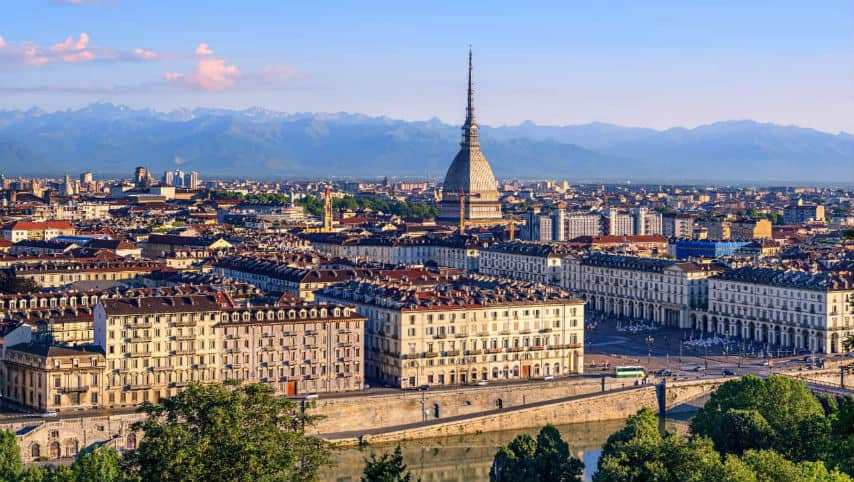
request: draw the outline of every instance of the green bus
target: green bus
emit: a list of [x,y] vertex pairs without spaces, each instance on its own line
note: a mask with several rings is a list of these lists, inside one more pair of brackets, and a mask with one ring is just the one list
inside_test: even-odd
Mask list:
[[615,378],[642,378],[646,376],[645,369],[641,366],[619,366],[615,368]]

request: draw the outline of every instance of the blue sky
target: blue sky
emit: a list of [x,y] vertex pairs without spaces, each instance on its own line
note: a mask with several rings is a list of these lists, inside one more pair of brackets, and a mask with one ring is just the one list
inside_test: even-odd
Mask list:
[[413,2],[331,2],[144,0],[4,0],[0,28],[0,109],[39,107],[50,110],[73,108],[100,100],[161,110],[201,106],[239,108],[257,106],[284,111],[346,111],[408,119],[438,118],[458,124],[464,116],[466,49],[473,44],[479,121],[485,125],[515,124],[528,119],[540,124],[574,124],[595,121],[660,128],[697,125],[727,119],[749,119],[810,127],[822,130],[854,132],[854,1],[757,1]]

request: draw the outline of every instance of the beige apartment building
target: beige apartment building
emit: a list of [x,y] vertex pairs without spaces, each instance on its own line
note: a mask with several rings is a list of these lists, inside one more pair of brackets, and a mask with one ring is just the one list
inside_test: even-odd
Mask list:
[[285,306],[250,308],[239,308],[223,311],[216,329],[221,340],[220,361],[220,379],[264,383],[274,387],[278,393],[290,396],[309,393],[359,390],[363,388],[363,339],[365,318],[358,315],[354,309],[345,306],[321,304],[292,304]]
[[219,354],[215,325],[219,320],[223,300],[214,295],[189,295],[185,296],[146,297],[102,300],[94,309],[94,343],[103,351],[107,365],[106,379],[104,385],[104,404],[113,407],[134,406],[146,401],[156,403],[161,398],[175,395],[192,382],[218,382]]
[[725,336],[730,336],[764,344],[770,349],[798,350],[803,352],[842,353],[842,341],[854,334],[854,279],[849,272],[808,273],[801,271],[765,269],[746,267],[723,272],[709,280],[709,301],[707,310],[699,310],[691,315],[694,328]]
[[540,284],[502,281],[487,279],[464,279],[432,286],[415,287],[403,284],[354,282],[346,285],[329,287],[318,293],[318,299],[354,304],[360,313],[368,318],[366,326],[366,376],[400,388],[412,388],[424,385],[439,386],[503,380],[554,377],[583,373],[583,301],[572,298],[567,292]]
[[592,253],[584,256],[567,256],[563,261],[562,287],[570,291],[586,301],[589,310],[604,314],[685,328],[689,327],[691,310],[707,307],[708,278],[724,270],[720,265],[675,261],[657,258]]
[[105,360],[104,355],[90,347],[74,347],[70,348],[31,343],[25,343],[6,348],[4,361],[5,371],[3,394],[4,400],[8,403],[40,412],[46,412],[58,410],[80,410],[97,408],[103,403],[102,394],[104,380]]

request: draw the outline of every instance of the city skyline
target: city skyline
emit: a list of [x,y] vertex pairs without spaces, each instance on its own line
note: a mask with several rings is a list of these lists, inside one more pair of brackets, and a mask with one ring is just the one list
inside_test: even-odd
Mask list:
[[[534,11],[519,11],[504,3],[487,9],[446,4],[427,9],[379,4],[326,11],[299,6],[243,9],[223,3],[208,4],[203,12],[198,4],[169,5],[168,16],[162,3],[115,0],[100,2],[44,2],[24,8],[7,7],[9,22],[0,33],[0,90],[11,95],[4,109],[24,109],[35,106],[51,111],[82,106],[100,100],[163,111],[181,107],[265,108],[289,112],[353,112],[410,120],[437,118],[449,124],[459,124],[458,93],[465,80],[459,72],[461,54],[473,43],[483,81],[478,87],[488,125],[514,125],[530,119],[540,125],[568,125],[600,122],[660,129],[696,126],[735,118],[789,124],[831,132],[854,132],[849,114],[854,108],[854,68],[850,66],[852,6],[842,2],[828,2],[820,9],[794,3],[690,5],[665,2],[641,7],[619,2],[608,6],[554,5]],[[236,35],[233,25],[251,25]],[[28,18],[39,17],[38,29]]]

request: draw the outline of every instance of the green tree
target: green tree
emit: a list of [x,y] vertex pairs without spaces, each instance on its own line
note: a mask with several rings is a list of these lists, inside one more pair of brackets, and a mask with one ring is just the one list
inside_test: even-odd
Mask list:
[[15,434],[7,430],[0,430],[0,480],[13,480],[20,474],[22,467],[22,463],[20,453]]
[[138,450],[125,454],[124,465],[127,470],[135,472],[143,482],[239,482],[280,481],[299,482],[315,480],[319,467],[330,462],[329,449],[322,439],[305,435],[303,427],[316,419],[301,412],[292,400],[274,396],[273,388],[259,384],[251,384],[238,387],[192,384],[187,390],[174,397],[162,400],[159,405],[146,404],[140,409],[148,415],[145,420],[134,425],[132,429],[142,431],[144,436]]
[[715,447],[721,452],[739,455],[750,449],[768,449],[775,437],[775,433],[765,418],[756,410],[749,410],[729,409],[721,418],[721,424],[717,426],[711,435]]
[[75,482],[75,476],[70,467],[62,465],[58,466],[52,466],[47,468],[42,482]]
[[520,482],[536,480],[536,473],[534,465],[534,458],[536,450],[536,442],[530,435],[524,434],[516,437],[506,446],[501,448],[495,455],[490,473],[490,482]]
[[[808,390],[803,382],[780,376],[771,376],[764,380],[754,376],[747,376],[740,379],[726,382],[712,395],[707,403],[698,411],[691,424],[692,433],[711,437],[716,443],[716,449],[724,451],[728,448],[717,444],[726,438],[726,432],[720,433],[730,410],[745,410],[758,412],[771,428],[770,432],[763,432],[771,435],[769,446],[792,460],[817,460],[821,458],[826,446],[829,426],[821,421],[824,417],[824,409],[814,395]],[[745,444],[739,444],[740,449],[753,448],[763,448],[760,446],[751,447]]]
[[47,472],[44,468],[33,465],[29,466],[25,467],[17,479],[2,479],[5,480],[16,480],[16,482],[43,482],[47,476]]
[[403,461],[401,447],[398,445],[392,453],[384,453],[378,459],[373,452],[370,459],[366,459],[366,464],[361,478],[361,482],[410,482],[412,476]]
[[781,482],[797,481],[802,482],[850,482],[851,478],[836,470],[828,470],[823,462],[808,462],[796,463],[788,460],[780,454],[771,450],[747,451],[742,458],[743,462],[753,471],[758,481]]
[[71,466],[76,482],[116,482],[122,480],[122,472],[120,462],[120,457],[117,451],[111,447],[105,446],[101,446],[95,448],[90,451],[80,454]]
[[563,440],[559,432],[554,426],[546,425],[539,433],[536,440],[535,463],[537,473],[541,480],[561,482],[580,481],[584,466],[583,462],[577,458],[571,456],[568,443]]
[[546,482],[580,482],[584,466],[582,461],[570,455],[569,445],[562,439],[559,431],[553,426],[547,425],[540,430],[536,439],[526,434],[520,435],[496,453],[490,474],[490,480],[494,482],[519,482],[535,480]]
[[643,482],[647,481],[670,482],[695,482],[720,480],[720,475],[723,471],[720,457],[714,449],[712,442],[706,438],[697,438],[686,440],[666,431],[662,433],[659,429],[657,416],[650,409],[644,408],[635,415],[628,418],[626,427],[611,435],[604,446],[594,478],[594,482]]

